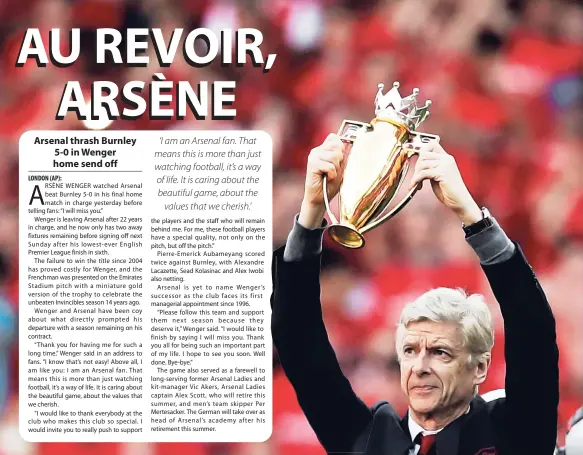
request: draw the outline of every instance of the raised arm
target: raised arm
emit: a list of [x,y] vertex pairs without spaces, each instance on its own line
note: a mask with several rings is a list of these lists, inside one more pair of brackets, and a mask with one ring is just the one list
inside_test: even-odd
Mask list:
[[494,422],[501,437],[501,454],[552,454],[556,443],[558,396],[558,352],[553,314],[538,280],[518,244],[509,240],[494,218],[488,217],[481,211],[466,188],[453,158],[438,145],[420,153],[412,181],[412,185],[427,179],[431,181],[432,188],[438,200],[457,215],[466,227],[466,239],[478,254],[481,264],[500,307],[504,321],[506,373],[505,393],[506,397],[491,403]]
[[[372,416],[368,408],[355,394],[349,382],[343,373],[328,338],[321,311],[319,274],[320,270],[320,254],[311,255],[296,261],[285,261],[284,248],[275,252],[274,289],[272,320],[272,335],[284,372],[295,390],[298,401],[308,421],[325,449],[329,452],[351,452],[358,437],[372,420]],[[304,229],[296,225],[296,231]]]
[[556,444],[558,419],[559,387],[558,349],[556,341],[555,320],[545,295],[532,269],[519,246],[515,245],[515,252],[510,259],[496,264],[482,265],[501,310],[504,321],[506,373],[505,384],[505,399],[500,399],[494,414],[497,418],[497,424],[504,427],[509,453],[529,453],[552,454]]
[[278,249],[273,256],[272,336],[284,371],[295,391],[299,403],[308,421],[327,452],[345,453],[354,452],[354,444],[367,430],[372,421],[372,415],[366,404],[357,397],[341,369],[328,337],[322,315],[320,296],[320,268],[324,207],[321,189],[321,180],[324,173],[328,176],[332,198],[339,185],[343,145],[335,135],[331,135],[322,146],[313,150],[310,156],[306,181],[306,192],[300,213],[296,218],[285,247]]

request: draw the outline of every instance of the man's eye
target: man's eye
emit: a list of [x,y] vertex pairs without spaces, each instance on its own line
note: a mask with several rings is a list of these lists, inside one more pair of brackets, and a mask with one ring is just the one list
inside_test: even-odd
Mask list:
[[438,349],[434,351],[436,355],[440,357],[444,357],[449,355],[446,351],[439,349]]
[[404,353],[407,354],[412,354],[414,352],[413,348],[409,347],[408,347],[404,349]]

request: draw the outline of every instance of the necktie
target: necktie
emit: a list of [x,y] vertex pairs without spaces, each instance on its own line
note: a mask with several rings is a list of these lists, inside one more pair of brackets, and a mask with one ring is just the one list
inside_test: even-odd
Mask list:
[[419,438],[420,448],[418,455],[427,455],[431,449],[435,442],[436,435],[435,434],[429,435],[423,435],[421,434]]

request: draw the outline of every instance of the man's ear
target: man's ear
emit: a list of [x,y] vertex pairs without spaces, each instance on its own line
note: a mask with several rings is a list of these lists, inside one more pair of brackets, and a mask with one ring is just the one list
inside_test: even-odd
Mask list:
[[490,366],[491,362],[491,353],[483,353],[479,358],[477,363],[475,367],[476,369],[476,374],[474,382],[475,386],[481,384],[486,380],[488,370]]

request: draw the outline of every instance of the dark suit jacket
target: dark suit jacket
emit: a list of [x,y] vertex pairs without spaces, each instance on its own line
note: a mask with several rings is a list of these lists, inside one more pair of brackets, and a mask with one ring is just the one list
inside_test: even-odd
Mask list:
[[[552,455],[556,444],[558,396],[558,354],[554,318],[545,296],[518,244],[512,259],[500,263],[482,267],[500,307],[504,321],[506,370],[505,397],[487,403],[478,396],[471,401],[470,412],[451,423],[437,435],[437,455]],[[282,367],[294,389],[300,406],[322,445],[328,453],[364,453],[368,455],[407,455],[412,443],[408,430],[407,418],[398,415],[388,402],[381,402],[369,407],[356,395],[340,367],[327,335],[321,312],[319,275],[321,257],[295,262],[283,262],[283,247],[275,251],[273,259],[272,334]]]

